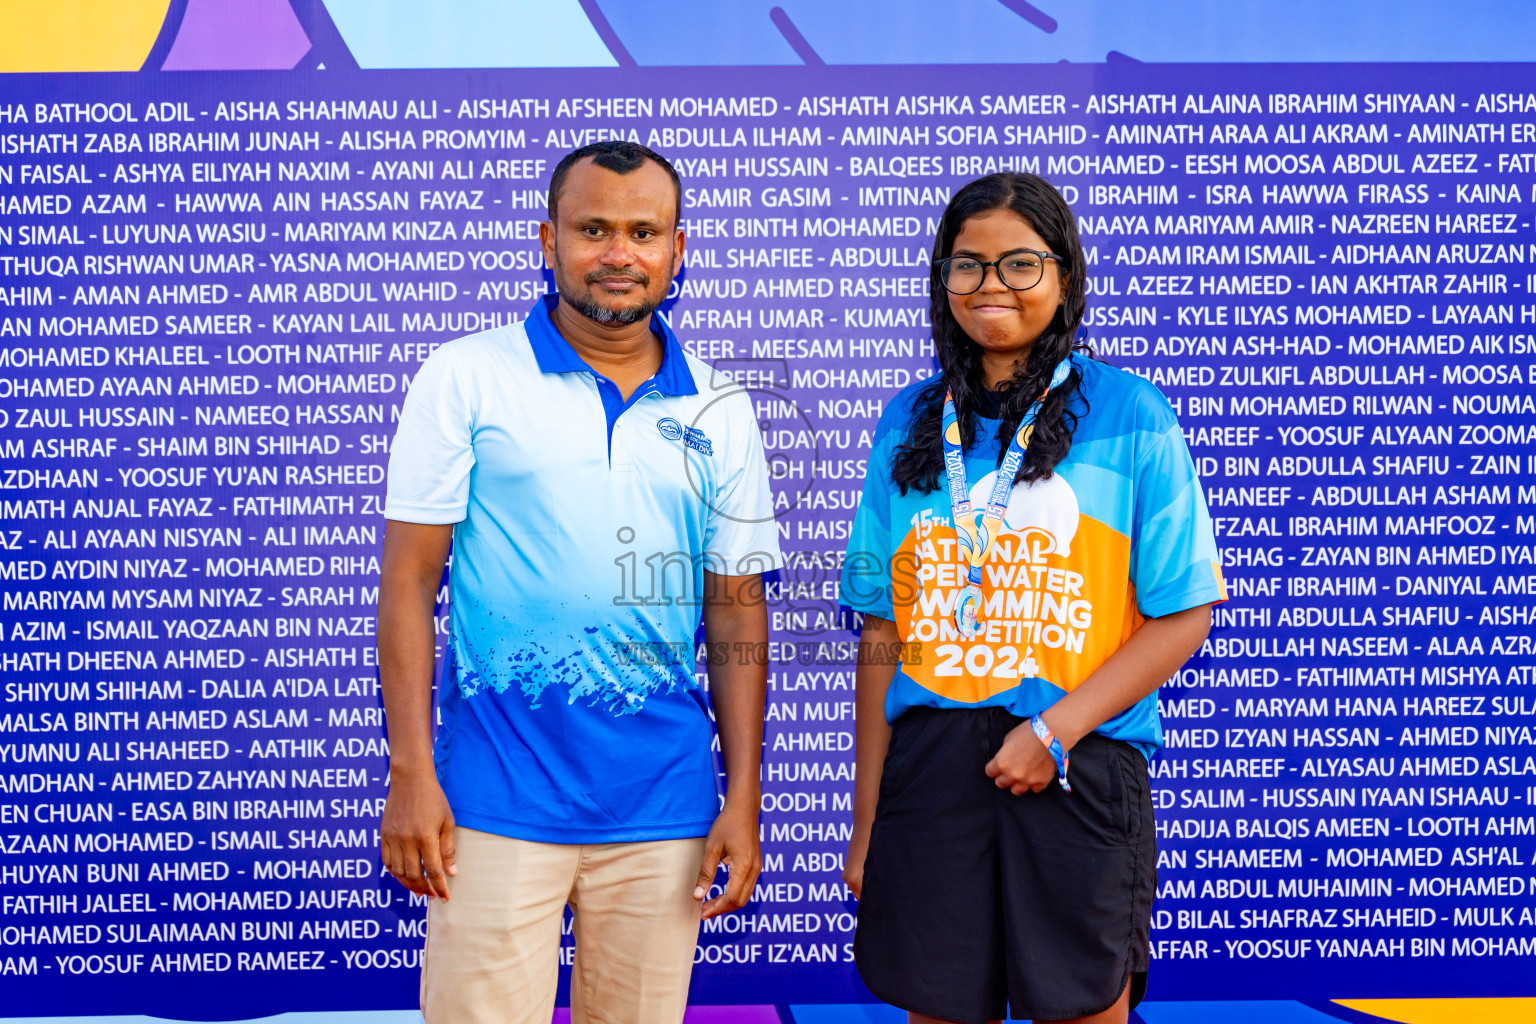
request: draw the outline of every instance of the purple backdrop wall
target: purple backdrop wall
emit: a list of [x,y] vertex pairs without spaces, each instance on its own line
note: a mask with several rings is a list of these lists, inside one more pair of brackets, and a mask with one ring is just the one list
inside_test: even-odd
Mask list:
[[854,906],[839,881],[852,775],[852,664],[835,582],[876,416],[896,389],[933,371],[925,281],[935,221],[954,187],[995,168],[1039,171],[1072,202],[1091,259],[1089,339],[1100,356],[1152,379],[1177,407],[1207,489],[1232,593],[1204,650],[1162,692],[1168,745],[1155,762],[1161,855],[1153,999],[1536,994],[1530,893],[1536,792],[1532,619],[1536,577],[1533,253],[1536,111],[1525,66],[1151,66],[1147,65],[671,71],[400,71],[339,76],[10,76],[0,106],[0,572],[0,825],[0,960],[14,1014],[148,1012],[183,1018],[412,1005],[423,908],[380,874],[375,849],[387,754],[372,650],[384,466],[400,402],[422,360],[441,341],[518,318],[549,284],[535,243],[549,169],[570,147],[617,134],[671,155],[684,177],[690,256],[667,314],[690,350],[755,389],[791,564],[771,590],[775,650],[764,774],[764,874],[753,906],[704,930],[693,996],[700,1003],[840,1003],[867,999],[848,957]]

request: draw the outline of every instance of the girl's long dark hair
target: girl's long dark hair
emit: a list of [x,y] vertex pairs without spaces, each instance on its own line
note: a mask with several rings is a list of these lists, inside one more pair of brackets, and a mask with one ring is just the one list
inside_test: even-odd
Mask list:
[[[1065,262],[1059,270],[1068,276],[1062,305],[1003,391],[999,460],[1030,404],[1044,391],[1058,362],[1076,347],[1074,340],[1085,309],[1085,260],[1070,208],[1051,184],[1031,173],[996,173],[967,184],[953,196],[944,213],[934,247],[930,277],[930,319],[940,372],[915,396],[913,424],[906,439],[895,451],[891,478],[904,495],[910,488],[926,494],[938,489],[945,473],[941,435],[945,391],[952,391],[963,445],[973,444],[980,393],[987,388],[980,349],[961,329],[950,310],[948,295],[939,276],[939,261],[951,255],[955,240],[967,219],[1003,208],[1020,215]],[[1032,482],[1048,478],[1070,449],[1073,432],[1086,407],[1079,390],[1082,373],[1075,367],[1061,387],[1050,393],[1036,421],[1034,433],[1016,482]]]

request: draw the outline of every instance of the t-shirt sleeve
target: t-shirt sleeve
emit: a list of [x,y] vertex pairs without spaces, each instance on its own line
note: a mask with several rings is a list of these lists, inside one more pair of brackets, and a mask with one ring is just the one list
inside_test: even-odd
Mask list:
[[466,518],[470,476],[475,460],[472,444],[474,409],[456,354],[450,345],[435,351],[422,366],[406,394],[390,455],[384,516],[389,520],[434,525],[455,524]]
[[1130,572],[1140,613],[1148,617],[1160,617],[1201,605],[1227,600],[1211,522],[1200,483],[1181,431],[1175,422],[1152,442],[1136,466],[1135,503]]
[[840,581],[840,603],[854,610],[889,620],[895,619],[892,595],[892,566],[895,539],[892,528],[892,505],[895,486],[891,478],[891,460],[896,441],[890,430],[884,430],[873,446],[868,460],[861,499],[852,524]]
[[778,541],[778,521],[774,514],[773,500],[761,433],[749,398],[744,394],[730,400],[730,435],[732,442],[728,467],[724,478],[710,503],[705,529],[704,547],[710,571],[725,575],[753,575],[779,569],[783,563]]

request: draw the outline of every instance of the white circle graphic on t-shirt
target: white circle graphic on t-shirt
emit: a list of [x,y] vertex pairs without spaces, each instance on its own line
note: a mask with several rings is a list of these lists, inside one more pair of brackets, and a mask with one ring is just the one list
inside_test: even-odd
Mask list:
[[[1065,557],[1070,555],[1071,543],[1077,532],[1080,516],[1080,507],[1074,490],[1060,474],[1056,473],[1047,479],[1030,483],[1015,483],[1003,518],[1007,530],[1021,533],[1033,527],[1051,537],[1051,546],[1040,553],[1050,553]],[[970,487],[970,502],[978,512],[982,511],[990,497],[997,473],[993,470]]]

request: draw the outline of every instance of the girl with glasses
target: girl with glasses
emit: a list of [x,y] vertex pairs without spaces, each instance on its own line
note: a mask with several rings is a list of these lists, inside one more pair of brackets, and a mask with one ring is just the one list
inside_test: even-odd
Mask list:
[[986,1022],[1010,1016],[1043,1021],[1124,1022],[1145,988],[1157,856],[1147,766],[1162,737],[1154,691],[1200,647],[1209,629],[1211,604],[1226,599],[1209,514],[1174,412],[1152,384],[1099,362],[1075,342],[1085,308],[1085,262],[1071,211],[1053,187],[1035,175],[1006,173],[976,180],[955,193],[941,221],[931,268],[931,320],[940,373],[899,393],[879,422],[842,577],[843,601],[864,616],[858,670],[854,825],[844,878],[860,902],[854,952],[862,978],[874,994],[909,1012],[912,1021]]

